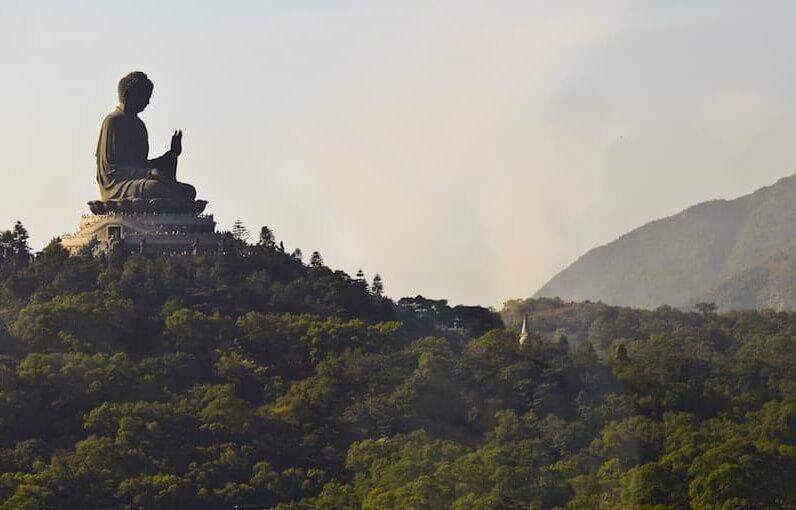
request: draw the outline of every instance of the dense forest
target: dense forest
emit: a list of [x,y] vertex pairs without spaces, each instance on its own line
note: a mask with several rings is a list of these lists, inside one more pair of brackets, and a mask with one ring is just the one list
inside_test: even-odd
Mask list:
[[[88,251],[71,258],[56,240],[33,256],[24,227],[19,224],[0,236],[0,495],[3,509],[91,508],[468,509],[621,508],[682,509],[796,508],[796,314],[766,311],[719,314],[708,303],[691,312],[665,307],[648,311],[547,299],[508,302],[502,316],[481,307],[451,307],[444,301],[416,297],[393,301],[384,296],[385,281],[328,269],[317,251],[305,265],[298,250],[288,254],[266,228],[255,245],[234,234],[221,252],[164,258],[121,251],[95,257]],[[526,314],[533,337],[524,346],[517,343],[517,326]]]

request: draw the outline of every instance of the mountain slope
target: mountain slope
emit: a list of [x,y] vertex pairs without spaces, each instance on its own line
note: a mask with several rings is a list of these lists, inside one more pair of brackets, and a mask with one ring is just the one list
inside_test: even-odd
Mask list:
[[570,300],[600,300],[611,304],[652,308],[662,305],[687,306],[701,300],[715,301],[725,309],[769,307],[777,309],[790,309],[796,307],[796,296],[791,296],[789,272],[783,269],[782,257],[789,258],[796,248],[791,242],[796,236],[796,175],[779,180],[774,184],[733,200],[717,200],[701,203],[672,216],[649,223],[606,245],[591,250],[553,278],[536,293],[535,297],[559,297]]
[[[652,311],[549,299],[509,301],[503,311],[505,322],[490,310],[416,296],[394,302],[357,278],[316,263],[310,266],[270,244],[249,245],[235,238],[220,252],[165,258],[116,250],[108,256],[70,255],[57,240],[32,256],[19,226],[0,259],[0,510],[144,509],[308,509],[723,508],[796,508],[796,412],[793,368],[796,363],[796,313],[682,311],[666,306]],[[531,337],[519,346],[517,329],[524,318]]]

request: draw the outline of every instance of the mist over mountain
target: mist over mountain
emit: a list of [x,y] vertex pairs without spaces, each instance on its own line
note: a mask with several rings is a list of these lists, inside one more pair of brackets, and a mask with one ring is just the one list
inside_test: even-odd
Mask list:
[[592,249],[554,277],[536,293],[535,297],[558,297],[572,301],[598,300],[615,305],[654,308],[664,304],[685,308],[701,301],[713,301],[722,309],[770,308],[777,310],[796,309],[796,288],[793,276],[796,263],[796,175],[781,179],[774,184],[733,200],[713,200],[695,205],[675,215],[648,223],[603,246]]

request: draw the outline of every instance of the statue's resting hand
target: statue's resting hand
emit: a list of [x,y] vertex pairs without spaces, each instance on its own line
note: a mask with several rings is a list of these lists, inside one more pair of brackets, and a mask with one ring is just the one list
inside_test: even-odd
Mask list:
[[171,151],[172,155],[176,157],[180,155],[182,151],[182,142],[181,144],[182,136],[182,130],[178,130],[174,132],[171,141]]

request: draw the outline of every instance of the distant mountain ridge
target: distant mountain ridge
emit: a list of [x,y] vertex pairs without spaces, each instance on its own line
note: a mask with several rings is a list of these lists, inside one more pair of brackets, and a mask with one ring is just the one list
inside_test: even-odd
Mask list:
[[796,174],[779,180],[774,184],[732,200],[714,200],[697,204],[675,215],[648,223],[603,246],[592,249],[554,277],[537,292],[534,297],[559,297],[572,301],[598,300],[614,305],[654,308],[664,304],[679,307],[687,307],[698,301],[713,301],[722,309],[771,308],[777,310],[796,310]]

